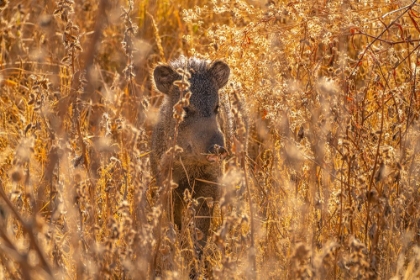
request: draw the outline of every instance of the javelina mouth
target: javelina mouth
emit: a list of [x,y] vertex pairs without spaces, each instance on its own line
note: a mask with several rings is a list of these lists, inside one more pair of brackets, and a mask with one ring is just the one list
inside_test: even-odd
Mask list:
[[220,162],[218,161],[222,158],[221,157],[220,155],[210,154],[206,156],[206,157],[209,162]]
[[226,157],[227,153],[226,149],[223,147],[216,144],[211,148],[211,149],[210,153],[206,155],[207,160],[211,162],[217,162]]

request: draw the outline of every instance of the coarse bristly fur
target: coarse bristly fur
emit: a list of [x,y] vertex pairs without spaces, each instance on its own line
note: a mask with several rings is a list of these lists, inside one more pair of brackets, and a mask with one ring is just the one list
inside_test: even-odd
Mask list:
[[[212,211],[206,200],[219,201],[219,189],[217,182],[220,175],[220,163],[209,161],[206,156],[214,153],[213,147],[220,147],[226,155],[224,134],[221,127],[219,107],[225,107],[219,105],[219,90],[227,83],[230,72],[228,65],[221,61],[208,62],[197,58],[188,58],[182,57],[166,65],[157,65],[153,72],[153,76],[156,88],[166,96],[160,110],[158,122],[154,128],[152,136],[152,143],[151,164],[154,175],[160,186],[167,177],[167,173],[172,172],[173,181],[178,184],[174,196],[174,220],[176,225],[181,228],[184,205],[183,195],[185,190],[189,188],[193,198],[197,200],[196,213],[195,226],[205,235],[199,242],[201,249],[205,245],[210,226]],[[184,118],[178,123],[173,117],[174,106],[181,98],[179,86],[174,85],[174,81],[182,80],[181,70],[188,71],[191,76],[188,80],[191,95],[188,106],[184,106]],[[172,147],[174,137],[176,137],[176,145],[182,148],[182,152],[176,156],[170,169],[165,168],[165,152]],[[231,115],[225,114],[227,118]]]

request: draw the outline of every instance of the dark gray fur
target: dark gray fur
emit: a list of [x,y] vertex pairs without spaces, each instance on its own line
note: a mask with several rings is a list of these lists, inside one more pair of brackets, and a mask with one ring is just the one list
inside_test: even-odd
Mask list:
[[[190,71],[191,76],[189,80],[191,93],[190,104],[185,110],[185,116],[178,129],[177,143],[184,151],[175,158],[172,169],[173,179],[179,186],[174,190],[174,219],[177,226],[181,229],[182,213],[184,208],[183,193],[188,188],[194,197],[199,202],[194,215],[199,216],[211,217],[212,211],[205,201],[209,198],[218,202],[220,194],[219,186],[216,184],[220,175],[220,164],[215,162],[209,162],[205,155],[211,153],[214,143],[225,148],[225,138],[221,128],[220,118],[218,110],[219,104],[219,90],[227,83],[230,72],[228,65],[221,61],[208,62],[197,58],[182,58],[165,65],[158,65],[153,72],[153,76],[156,88],[165,95],[159,114],[159,119],[153,131],[152,140],[151,166],[154,175],[157,179],[158,185],[162,185],[163,180],[167,177],[162,167],[162,160],[165,152],[171,147],[176,122],[173,116],[173,106],[179,101],[180,95],[179,88],[172,83],[176,80],[180,80],[181,76],[176,70],[180,68]],[[196,227],[202,231],[204,237],[200,242],[201,247],[205,245],[210,226],[210,218],[195,218]],[[205,183],[195,179],[199,179],[215,183]],[[225,108],[222,103],[219,108]]]

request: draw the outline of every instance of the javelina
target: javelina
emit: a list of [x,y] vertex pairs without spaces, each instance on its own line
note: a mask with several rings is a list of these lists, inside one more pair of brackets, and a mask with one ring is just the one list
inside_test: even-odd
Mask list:
[[173,195],[174,209],[174,223],[181,229],[182,214],[184,206],[183,194],[185,189],[189,189],[193,198],[197,200],[195,226],[203,233],[203,237],[199,242],[201,246],[205,245],[210,225],[210,219],[212,211],[206,200],[219,201],[219,187],[216,183],[220,174],[220,167],[218,163],[218,158],[223,158],[227,152],[225,148],[225,137],[221,130],[219,114],[219,90],[227,83],[230,72],[229,66],[220,60],[212,63],[195,58],[189,59],[182,57],[168,65],[158,65],[153,72],[153,76],[156,88],[165,95],[163,103],[160,109],[159,119],[153,131],[152,138],[151,168],[160,186],[167,176],[162,169],[161,161],[164,154],[173,144],[176,121],[173,117],[173,107],[179,101],[181,96],[179,87],[174,85],[174,81],[181,80],[182,76],[176,69],[187,69],[191,76],[188,80],[190,84],[189,90],[192,94],[188,106],[184,108],[184,116],[178,127],[178,134],[176,138],[176,144],[184,150],[174,160],[172,167],[173,181],[178,184]]

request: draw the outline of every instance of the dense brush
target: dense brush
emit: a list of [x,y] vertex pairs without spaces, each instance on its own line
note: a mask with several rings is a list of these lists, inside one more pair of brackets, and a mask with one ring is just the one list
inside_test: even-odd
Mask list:
[[[187,279],[191,277],[214,279],[414,279],[420,278],[420,177],[419,145],[420,9],[418,1],[289,1],[211,0],[152,1],[142,0],[118,1],[103,0],[11,1],[0,0],[0,279],[148,279]],[[182,55],[208,61],[222,61],[230,67],[229,83],[220,91],[221,109],[230,118],[222,125],[227,131],[226,148],[229,153],[222,162],[216,183],[221,192],[217,202],[208,201],[213,210],[207,242],[198,255],[195,242],[200,236],[192,220],[196,212],[197,201],[190,191],[183,192],[184,211],[181,229],[173,223],[171,199],[173,181],[168,179],[163,190],[152,170],[150,161],[152,129],[157,123],[163,95],[154,88],[151,75],[154,67],[174,60]],[[181,152],[174,144],[167,157]],[[170,164],[161,178],[169,178]],[[162,190],[170,191],[162,200]]]

